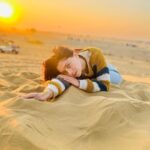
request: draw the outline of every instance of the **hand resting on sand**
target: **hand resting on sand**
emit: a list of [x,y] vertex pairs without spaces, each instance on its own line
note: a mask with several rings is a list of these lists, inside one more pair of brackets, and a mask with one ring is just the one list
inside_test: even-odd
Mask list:
[[[40,93],[36,92],[27,94],[23,96],[22,97],[22,98],[27,99],[33,99],[31,98],[41,101],[47,101],[51,99],[53,99],[54,95],[53,91],[49,89],[46,88],[45,91]],[[79,82],[76,78],[69,76],[61,74],[62,75],[58,75],[58,77],[63,79],[73,85],[77,87],[79,87]]]
[[26,95],[22,96],[22,98],[27,99],[32,99],[32,98],[36,99],[40,101],[48,101],[48,100],[53,98],[53,91],[51,90],[47,90],[49,91],[45,91],[40,93],[34,92],[36,93],[30,93]]

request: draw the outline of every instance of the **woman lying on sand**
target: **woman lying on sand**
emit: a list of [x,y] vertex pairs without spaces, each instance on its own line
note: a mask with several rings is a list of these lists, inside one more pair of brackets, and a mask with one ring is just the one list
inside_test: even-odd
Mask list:
[[117,84],[121,82],[121,76],[113,66],[108,67],[107,63],[101,50],[97,48],[95,48],[77,49],[73,50],[69,48],[60,46],[53,49],[53,55],[43,63],[43,66],[44,80],[47,84],[47,85],[44,91],[40,93],[30,93],[24,96],[24,98],[28,99],[32,98],[43,101],[48,101],[60,95],[71,85],[72,85],[78,88],[87,92],[109,91],[110,85],[110,81],[113,83],[117,83]]

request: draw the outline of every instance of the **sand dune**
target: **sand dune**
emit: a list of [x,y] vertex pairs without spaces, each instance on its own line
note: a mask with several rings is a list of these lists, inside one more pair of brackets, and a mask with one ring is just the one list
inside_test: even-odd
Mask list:
[[[34,91],[41,91],[45,88],[41,83],[41,62],[49,55],[50,51],[48,48],[53,46],[47,43],[47,45],[34,45],[27,43],[19,38],[22,49],[19,55],[4,54],[0,54],[0,126],[0,150],[24,150],[28,149],[33,150],[101,150],[150,150],[150,79],[149,73],[150,67],[148,61],[144,61],[135,55],[136,60],[132,60],[134,64],[130,64],[130,60],[127,56],[123,59],[128,61],[121,61],[122,59],[119,54],[115,55],[112,48],[112,56],[105,54],[109,61],[116,65],[123,75],[124,79],[123,83],[118,86],[112,84],[110,92],[87,93],[73,87],[70,87],[62,96],[57,98],[55,102],[41,102],[33,99],[29,100],[23,99],[20,96],[26,93]],[[131,50],[127,48],[126,53],[130,54]],[[54,43],[61,43],[60,39]],[[68,45],[73,46],[68,40]],[[109,45],[111,48],[112,41]],[[146,70],[143,74],[142,70]],[[48,41],[47,37],[44,38]],[[138,68],[140,63],[140,69]],[[121,45],[119,45],[121,50]]]

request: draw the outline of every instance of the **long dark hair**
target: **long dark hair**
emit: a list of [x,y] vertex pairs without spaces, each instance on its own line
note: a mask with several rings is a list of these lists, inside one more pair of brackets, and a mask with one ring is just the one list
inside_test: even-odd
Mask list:
[[73,50],[67,47],[61,46],[53,48],[53,54],[50,58],[46,59],[43,63],[43,77],[44,81],[50,80],[60,74],[60,73],[57,69],[58,62],[63,59],[69,58],[69,57],[73,56]]

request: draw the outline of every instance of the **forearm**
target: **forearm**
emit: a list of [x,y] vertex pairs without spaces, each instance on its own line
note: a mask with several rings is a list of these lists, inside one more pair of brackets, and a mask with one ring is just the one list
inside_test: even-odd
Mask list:
[[110,82],[108,80],[106,81],[99,81],[95,79],[89,80],[91,79],[82,79],[84,80],[79,80],[79,89],[81,89],[87,92],[93,93],[91,92],[105,91],[109,91]]
[[[79,88],[85,91],[90,92],[106,91],[109,91],[110,85],[110,76],[109,71],[107,67],[102,68],[104,69],[98,69],[101,71],[97,71],[97,67],[95,72],[95,76],[94,78],[90,80],[91,79],[78,80],[80,81]],[[94,73],[94,70],[93,71]]]
[[47,81],[47,86],[44,91],[46,92],[47,91],[51,90],[53,93],[53,98],[54,98],[62,94],[70,85],[70,84],[62,79],[58,78],[54,78],[56,79],[53,79],[49,81]]

